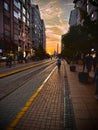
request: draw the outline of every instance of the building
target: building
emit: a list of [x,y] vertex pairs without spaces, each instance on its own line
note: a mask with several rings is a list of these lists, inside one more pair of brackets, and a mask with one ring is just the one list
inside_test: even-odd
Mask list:
[[32,37],[33,46],[34,50],[37,50],[40,45],[42,45],[42,39],[41,41],[42,33],[42,28],[43,30],[42,25],[42,21],[40,15],[40,13],[38,5],[33,5],[32,3],[31,10],[31,29],[32,27],[31,31]]
[[34,49],[36,50],[41,44],[45,49],[46,43],[45,28],[44,21],[41,19],[40,14],[39,8],[38,5],[31,5],[31,0],[0,0],[0,52],[2,55],[6,55],[11,52],[12,53],[16,54],[17,53],[21,53],[25,56],[26,55],[33,55]]
[[30,7],[31,5],[30,0],[0,0],[0,49],[2,49],[2,52],[5,56],[8,53],[12,52],[15,53],[20,52],[20,51],[24,53],[24,56],[26,53],[30,53],[30,49],[32,48],[32,43],[30,37]]
[[41,20],[42,26],[42,31],[41,35],[42,33],[41,39],[41,43],[43,47],[44,50],[46,50],[46,35],[45,31],[46,31],[45,27],[44,20]]
[[98,1],[96,1],[96,0],[92,2],[91,0],[88,0],[87,9],[88,15],[90,16],[91,20],[96,22],[97,20],[98,22]]
[[31,55],[32,53],[32,41],[30,35],[30,14],[31,4],[31,0],[17,0],[19,1],[15,0],[13,1],[16,1],[16,5],[17,5],[18,10],[17,14],[18,12],[18,18],[17,16],[18,20],[18,24],[19,28],[18,26],[19,34],[19,40],[18,49],[19,53],[21,50],[24,54],[24,56],[27,55]]
[[1,49],[3,54],[9,53],[11,51],[15,52],[16,50],[17,52],[18,46],[18,35],[19,33],[18,26],[19,28],[18,24],[19,26],[18,15],[18,10],[15,0],[14,1],[12,0],[0,0],[0,49]]
[[71,11],[70,15],[69,24],[71,26],[79,25],[83,25],[85,17],[85,15],[89,16],[92,22],[93,20],[94,22],[98,21],[98,1],[96,0],[91,1],[93,0],[74,0],[73,2],[75,5],[75,9]]
[[70,14],[69,24],[70,26],[83,25],[84,19],[84,14],[88,13],[87,12],[87,0],[74,0],[73,2],[75,5],[75,9],[72,10]]
[[71,11],[69,21],[69,25],[72,26],[76,26],[77,24],[78,12],[79,14],[78,9],[74,9],[72,10]]

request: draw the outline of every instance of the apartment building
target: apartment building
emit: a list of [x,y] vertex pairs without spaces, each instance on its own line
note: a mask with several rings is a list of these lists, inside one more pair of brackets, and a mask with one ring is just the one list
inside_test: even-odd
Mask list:
[[77,23],[77,19],[79,14],[79,10],[75,8],[76,9],[71,10],[70,14],[69,23],[70,26],[75,26],[79,23]]
[[92,2],[91,0],[88,0],[87,6],[87,10],[89,17],[90,15],[91,20],[96,22],[97,20],[98,22],[98,1],[96,1],[96,0]]
[[7,53],[11,51],[15,51],[13,52],[17,51],[18,45],[18,33],[19,35],[18,26],[18,18],[17,20],[18,14],[17,15],[18,9],[15,3],[15,1],[11,0],[0,0],[0,48],[2,51],[2,53]]
[[72,26],[79,25],[83,25],[84,19],[84,12],[86,15],[87,9],[87,0],[74,0],[73,3],[75,4],[74,8],[71,12],[70,14],[69,25]]
[[18,15],[19,29],[19,40],[18,51],[22,51],[24,53],[24,57],[26,55],[31,55],[32,51],[32,41],[30,35],[30,16],[31,2],[30,0],[18,0]]
[[32,3],[31,10],[31,23],[32,31],[31,29],[32,32],[31,33],[32,35],[33,47],[35,50],[38,49],[39,46],[43,44],[41,38],[42,40],[42,33],[43,27],[42,26],[42,22],[39,9],[38,5],[33,5]]
[[45,29],[46,31],[44,21],[45,20],[41,19],[40,11],[39,10],[39,6],[37,5],[32,4],[31,7],[31,26],[32,24],[31,28],[31,32],[32,36],[31,35],[32,39],[33,45],[34,50],[37,50],[39,46],[42,46],[44,50],[45,48],[46,50],[46,38]]
[[0,0],[0,49],[1,49],[3,54],[6,54],[11,52],[15,53],[19,51],[26,53],[26,51],[29,52],[32,45],[29,35],[30,31],[30,0]]
[[90,16],[90,18],[91,20],[96,22],[97,20],[98,22],[98,1],[96,0],[91,1],[93,0],[74,0],[73,2],[75,5],[75,9],[71,11],[70,15],[69,24],[71,26],[79,25],[83,25],[84,19],[84,14],[88,14],[86,15]]
[[38,5],[31,5],[31,0],[0,0],[0,54],[5,55],[6,55],[11,52],[12,53],[18,53],[22,52],[24,56],[27,55],[32,55],[34,49],[36,50],[41,45],[44,49],[46,45],[45,27],[44,22],[41,18],[40,15],[40,13]]
[[43,45],[41,45],[45,51],[46,49],[46,35],[45,30],[46,32],[44,20],[41,20],[42,29],[41,36],[42,34],[41,39],[41,44]]

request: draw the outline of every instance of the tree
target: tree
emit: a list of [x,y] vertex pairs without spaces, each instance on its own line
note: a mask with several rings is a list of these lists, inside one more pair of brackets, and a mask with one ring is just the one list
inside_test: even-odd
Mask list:
[[35,57],[41,59],[47,58],[46,57],[47,53],[46,52],[41,45],[40,45],[36,51],[35,52]]

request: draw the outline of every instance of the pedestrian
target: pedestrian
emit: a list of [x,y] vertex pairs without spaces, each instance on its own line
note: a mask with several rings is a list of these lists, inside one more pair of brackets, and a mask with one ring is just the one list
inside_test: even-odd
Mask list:
[[25,63],[29,62],[28,61],[28,56],[27,54],[24,58]]
[[10,68],[12,65],[12,56],[8,55],[6,61],[6,65]]
[[91,71],[93,60],[91,55],[89,53],[85,58],[85,65],[88,73]]
[[97,63],[96,68],[93,81],[95,82],[96,89],[95,94],[96,99],[98,99],[98,65]]
[[61,60],[62,59],[58,58],[56,64],[58,68],[58,72],[60,70],[61,64]]

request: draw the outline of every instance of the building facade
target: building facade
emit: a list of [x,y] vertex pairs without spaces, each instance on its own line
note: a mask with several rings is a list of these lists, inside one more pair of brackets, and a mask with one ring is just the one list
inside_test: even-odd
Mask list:
[[40,13],[38,5],[33,5],[32,3],[31,10],[31,25],[32,31],[31,29],[32,39],[34,51],[35,49],[36,51],[41,44],[42,28],[42,25],[41,20]]
[[77,25],[77,21],[78,15],[79,14],[78,9],[74,9],[72,10],[71,11],[70,15],[69,24],[70,26],[74,26]]
[[19,29],[18,27],[19,31],[19,38],[18,51],[22,51],[24,53],[24,57],[26,55],[31,55],[32,51],[32,42],[30,36],[30,12],[31,4],[30,0],[18,0],[18,4],[17,2],[18,6],[18,21],[19,25],[18,23]]
[[0,53],[2,53],[2,55],[6,55],[11,52],[15,53],[19,53],[22,52],[24,56],[27,55],[32,55],[33,51],[33,49],[37,49],[41,44],[44,48],[45,46],[45,32],[45,28],[40,16],[40,13],[38,5],[31,5],[31,0],[0,0]]
[[[73,2],[75,5],[75,9],[71,11],[69,22],[69,25],[72,26],[79,25],[83,25],[84,19],[85,14],[89,16],[91,20],[96,22],[97,20],[98,22],[98,1],[96,0],[91,1],[93,0],[74,0]],[[75,21],[74,19],[75,17]]]
[[9,52],[10,51],[17,51],[18,45],[18,33],[19,35],[18,26],[18,22],[19,24],[17,17],[16,19],[17,15],[18,9],[15,4],[14,1],[10,0],[0,0],[0,49],[2,49],[2,52],[5,53]]
[[42,33],[41,39],[41,43],[42,45],[40,46],[43,46],[43,49],[46,50],[46,35],[45,30],[46,32],[44,20],[41,20],[42,27],[42,31],[41,35]]

